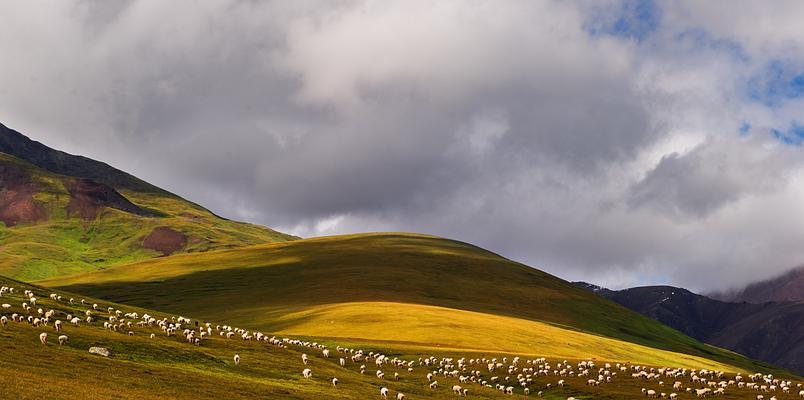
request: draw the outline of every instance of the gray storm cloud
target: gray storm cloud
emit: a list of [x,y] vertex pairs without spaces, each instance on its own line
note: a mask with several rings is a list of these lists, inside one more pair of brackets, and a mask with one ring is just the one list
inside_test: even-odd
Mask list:
[[[769,108],[745,95],[746,82],[772,60],[803,54],[797,3],[779,4],[781,11],[732,7],[729,24],[708,3],[662,2],[657,24],[643,19],[631,3],[465,1],[219,2],[67,2],[0,5],[5,22],[0,27],[0,121],[54,147],[103,160],[200,203],[225,216],[257,222],[305,236],[375,230],[405,230],[431,233],[471,242],[569,279],[583,279],[617,287],[636,284],[669,283],[701,290],[720,289],[771,276],[804,261],[797,239],[804,231],[801,148],[778,142],[770,132],[801,115],[802,102],[795,97]],[[623,33],[615,28],[629,23],[635,28]]]

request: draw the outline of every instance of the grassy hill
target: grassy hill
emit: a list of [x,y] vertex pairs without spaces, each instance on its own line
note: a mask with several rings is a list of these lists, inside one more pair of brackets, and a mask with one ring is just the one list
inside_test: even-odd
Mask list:
[[25,280],[31,280],[100,269],[107,266],[174,253],[195,252],[260,243],[291,240],[296,238],[261,226],[222,219],[201,207],[162,190],[140,189],[136,184],[122,185],[119,189],[90,179],[54,173],[8,154],[0,153],[0,274]]
[[242,324],[272,332],[379,343],[386,347],[418,346],[467,351],[495,351],[574,358],[590,357],[658,364],[669,362],[694,367],[716,364],[723,368],[752,370],[769,368],[727,351],[699,343],[677,331],[545,273],[468,244],[425,235],[386,233],[318,238],[146,260],[90,273],[43,281],[43,285],[81,293],[128,304]]
[[[424,357],[444,358],[480,357],[512,360],[512,355],[494,351],[461,351],[430,345],[371,343],[326,339],[318,341],[331,349],[334,357],[324,358],[319,350],[292,344],[284,348],[264,342],[244,341],[235,336],[232,340],[216,334],[205,338],[200,346],[187,343],[181,334],[168,337],[157,326],[139,326],[133,318],[132,325],[115,331],[102,328],[109,319],[108,306],[126,313],[134,312],[172,320],[171,314],[113,303],[58,290],[47,289],[0,277],[0,286],[15,287],[15,293],[4,293],[0,300],[12,307],[0,309],[0,315],[8,317],[13,313],[28,315],[22,308],[23,290],[32,290],[38,298],[37,307],[56,312],[54,318],[66,321],[68,315],[81,315],[95,303],[99,306],[92,323],[81,322],[79,326],[65,325],[61,333],[56,333],[52,324],[36,327],[24,322],[10,322],[0,330],[0,397],[20,399],[107,399],[118,398],[165,399],[225,398],[230,399],[275,398],[290,399],[355,399],[378,398],[380,387],[389,387],[392,396],[399,392],[406,393],[406,400],[455,398],[450,387],[459,383],[457,378],[438,375],[439,387],[431,390],[425,374],[437,368],[422,365],[417,361]],[[628,373],[621,373],[610,382],[597,386],[586,386],[587,376],[534,376],[530,385],[532,397],[537,391],[544,391],[542,398],[556,400],[570,397],[604,399],[643,399],[642,388],[670,392],[668,385],[661,386],[658,380],[635,379]],[[377,352],[412,363],[411,369],[387,364],[381,367],[386,375],[385,379],[376,378],[374,362],[353,362],[347,353],[338,352],[336,345],[357,346],[367,353]],[[471,382],[460,384],[469,389],[471,397],[480,399],[525,398],[522,388],[516,387],[513,396]],[[695,357],[675,356],[675,361],[648,365],[655,367],[705,366],[716,369],[723,365]],[[723,399],[754,399],[757,392],[730,387]],[[110,349],[115,354],[108,358],[88,354],[87,349],[93,345]],[[184,325],[193,329],[197,321],[202,328],[208,321],[214,328],[221,321],[213,319],[194,319],[195,315],[184,315],[192,319]],[[497,373],[505,383],[505,372],[488,373],[483,366],[468,366],[482,369],[480,379],[487,380]],[[554,332],[570,343],[575,339],[571,331]],[[69,341],[62,347],[55,342],[59,334],[69,335]],[[300,371],[306,367],[313,371],[312,379],[303,379]],[[39,344],[39,336],[43,331],[49,334],[48,345]],[[300,362],[302,352],[311,356],[307,367]],[[658,354],[662,352],[635,346],[631,350],[652,352]],[[241,364],[234,366],[233,354],[240,354]],[[547,362],[553,365],[566,358],[548,358]],[[63,296],[61,301],[49,299],[51,293]],[[330,382],[333,377],[338,377],[339,385],[334,388]],[[617,341],[611,341],[606,345],[619,346],[628,345]],[[345,367],[338,364],[339,356],[347,359]],[[365,374],[360,373],[360,365],[368,366]],[[728,373],[723,379],[733,379],[735,373]],[[556,386],[560,378],[566,383],[563,387]],[[568,361],[573,364],[581,360],[569,357]],[[601,367],[608,358],[598,358]],[[75,297],[74,305],[67,302],[70,297]],[[399,380],[391,378],[395,372],[399,374]],[[735,367],[723,366],[734,372]]]

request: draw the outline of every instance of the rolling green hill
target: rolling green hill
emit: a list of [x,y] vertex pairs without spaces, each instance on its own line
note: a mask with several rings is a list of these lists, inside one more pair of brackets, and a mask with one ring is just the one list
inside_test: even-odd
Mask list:
[[447,348],[463,351],[498,351],[575,358],[591,357],[656,364],[671,362],[691,367],[703,367],[714,364],[740,369],[769,368],[727,351],[699,343],[681,333],[545,273],[468,244],[424,235],[389,233],[317,238],[196,254],[184,254],[118,266],[90,273],[44,281],[40,284],[129,304],[206,318],[214,317],[229,323],[247,325],[270,332],[377,343],[387,346],[408,345]]
[[[525,398],[523,388],[515,384],[513,396],[491,387],[483,387],[479,382],[497,374],[508,386],[515,382],[505,380],[505,371],[487,372],[484,365],[469,365],[470,369],[480,369],[479,381],[462,383],[455,377],[438,374],[439,387],[430,388],[426,375],[438,367],[423,365],[420,359],[430,357],[456,359],[463,357],[512,361],[513,355],[498,351],[464,350],[404,343],[363,343],[340,339],[317,340],[331,350],[333,357],[325,358],[320,350],[281,340],[289,336],[276,336],[286,345],[280,346],[264,341],[244,341],[236,335],[230,339],[218,334],[219,319],[195,319],[195,315],[183,315],[189,319],[183,326],[192,329],[209,323],[214,332],[198,345],[188,343],[181,333],[168,337],[156,324],[150,326],[137,324],[145,313],[175,323],[174,315],[100,300],[58,290],[47,289],[1,277],[0,286],[15,287],[14,293],[3,293],[0,302],[11,306],[0,309],[0,314],[10,319],[11,315],[38,316],[37,311],[25,312],[23,290],[31,290],[38,297],[37,306],[54,312],[53,318],[66,322],[61,332],[55,332],[53,321],[37,328],[26,322],[10,322],[0,327],[0,398],[29,399],[71,399],[92,400],[117,398],[166,399],[224,398],[229,399],[277,398],[288,399],[355,399],[378,398],[381,386],[389,388],[392,396],[403,391],[406,400],[455,398],[451,385],[459,384],[468,389],[471,397],[480,399]],[[595,386],[586,385],[588,375],[533,375],[529,385],[532,397],[540,390],[544,399],[590,398],[615,400],[645,398],[641,388],[670,392],[668,384],[634,378],[628,373],[621,373],[610,382]],[[625,348],[635,353],[631,359],[646,356],[659,362],[662,354],[672,356],[666,363],[646,364],[653,367],[671,367],[692,366],[724,369],[727,373],[722,379],[733,379],[737,368],[695,357],[681,356],[611,340],[605,345]],[[389,357],[409,362],[409,366],[382,365],[386,379],[377,378],[375,361],[351,361],[351,352],[338,351],[339,344],[361,349],[367,354],[381,352]],[[723,399],[755,399],[756,391],[730,387]],[[69,315],[83,315],[89,309],[95,320],[89,323],[82,320],[78,326],[67,323]],[[93,346],[105,347],[114,353],[108,358],[90,354],[86,351]],[[577,338],[573,332],[557,329],[555,340],[574,342]],[[124,313],[138,312],[138,317],[121,315],[122,320],[110,321],[109,306]],[[554,366],[564,359],[575,365],[581,359],[569,357],[549,358],[545,361]],[[302,368],[311,368],[313,377],[305,380],[301,374]],[[63,345],[57,344],[57,336],[64,334],[70,339]],[[47,345],[40,344],[39,334],[48,333]],[[105,329],[104,323],[119,324],[119,330]],[[301,360],[301,353],[309,354],[309,363],[305,366]],[[241,356],[240,365],[234,365],[233,354]],[[599,356],[597,363],[601,367],[608,358]],[[336,388],[330,383],[333,376],[340,381]],[[532,366],[525,363],[527,356],[523,354],[521,366]],[[339,357],[345,358],[345,366],[339,366]],[[361,364],[367,367],[366,374],[360,373]],[[600,345],[594,338],[587,345]],[[51,300],[50,293],[63,298]],[[417,314],[401,313],[411,318]],[[247,325],[238,328],[252,329]]]
[[[8,154],[0,153],[0,274],[26,280],[40,279],[102,268],[111,265],[175,253],[193,252],[297,239],[262,226],[226,220],[193,203],[137,180],[115,187],[87,178],[57,174]],[[121,180],[128,174],[111,176]]]

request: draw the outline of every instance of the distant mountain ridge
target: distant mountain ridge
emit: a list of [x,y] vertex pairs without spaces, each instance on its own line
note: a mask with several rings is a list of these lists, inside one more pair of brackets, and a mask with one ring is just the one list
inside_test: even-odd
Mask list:
[[639,287],[621,290],[611,290],[583,282],[573,282],[576,286],[589,290],[704,342],[735,351],[744,355],[804,373],[804,302],[768,302],[759,304],[726,302],[693,293],[686,289],[668,286],[655,286]]
[[297,239],[263,226],[223,219],[202,207],[104,163],[52,149],[0,124],[0,274],[19,279],[40,279],[100,269],[111,265],[180,252],[194,252]]
[[743,289],[712,294],[709,296],[724,301],[756,303],[793,301],[791,302],[804,301],[804,266],[802,266],[791,270],[778,277],[759,282],[752,283]]

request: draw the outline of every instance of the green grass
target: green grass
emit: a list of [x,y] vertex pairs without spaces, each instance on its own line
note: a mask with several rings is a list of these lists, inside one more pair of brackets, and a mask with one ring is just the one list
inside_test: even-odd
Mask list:
[[199,206],[166,192],[122,190],[121,194],[140,207],[154,212],[159,217],[144,217],[108,208],[104,209],[94,220],[88,221],[68,216],[67,207],[70,195],[65,185],[71,178],[51,173],[16,158],[0,153],[0,163],[14,164],[24,169],[30,176],[30,181],[38,186],[34,200],[44,207],[48,215],[47,221],[7,227],[0,221],[0,274],[29,281],[101,269],[117,264],[161,256],[160,253],[142,247],[142,240],[156,227],[167,226],[188,236],[188,246],[182,251],[190,253],[262,243],[296,239],[262,226],[223,219]]
[[616,359],[658,363],[673,360],[686,366],[700,365],[703,358],[744,370],[774,370],[769,365],[757,363],[731,352],[700,343],[672,329],[550,275],[464,243],[423,235],[391,233],[328,237],[147,260],[80,275],[43,281],[42,284],[129,304],[252,326],[258,329],[304,335],[372,340],[381,342],[475,350],[517,352],[579,358],[604,355]]
[[[11,323],[0,331],[0,397],[19,399],[104,399],[123,398],[156,399],[172,398],[179,399],[215,398],[238,399],[268,398],[273,399],[356,399],[379,398],[379,388],[386,385],[394,395],[398,390],[406,394],[408,399],[455,399],[450,389],[457,379],[439,376],[440,388],[430,391],[425,375],[430,369],[417,365],[411,373],[406,368],[382,367],[388,378],[381,380],[374,376],[375,367],[369,361],[366,374],[359,374],[359,363],[349,362],[342,368],[336,362],[341,355],[333,348],[338,344],[379,352],[411,362],[423,357],[504,357],[513,355],[495,351],[442,348],[434,345],[383,342],[337,338],[311,338],[327,345],[333,350],[333,357],[325,360],[318,351],[294,346],[284,349],[261,342],[248,342],[214,335],[200,346],[189,345],[180,336],[167,337],[157,328],[132,326],[134,336],[102,329],[107,313],[98,311],[94,324],[82,323],[80,327],[65,326],[63,333],[71,338],[65,346],[58,346],[53,326],[34,328],[25,323]],[[587,398],[602,399],[642,399],[642,387],[670,393],[669,386],[631,378],[629,373],[622,373],[611,383],[596,387],[585,386],[586,377],[536,376],[532,385],[533,393],[543,389],[545,399]],[[86,297],[87,305],[81,307],[78,295],[43,288],[0,277],[0,285],[16,287],[16,294],[4,294],[0,302],[12,304],[12,310],[0,310],[0,314],[24,313],[20,307],[23,289],[33,289],[39,299],[38,307],[56,311],[56,318],[65,320],[67,314],[79,314],[97,302],[101,311],[110,306],[125,312],[149,313],[159,318],[170,316],[160,312],[122,305]],[[481,399],[510,398],[496,390],[465,383],[472,397]],[[756,392],[731,388],[723,399],[755,399]],[[303,352],[309,355],[313,378],[308,380],[302,378],[300,373],[303,368],[300,357]],[[86,350],[91,346],[107,347],[116,354],[110,358],[91,355]],[[50,300],[47,295],[53,292],[76,299],[76,305]],[[38,338],[40,332],[49,332],[49,345],[41,347]],[[231,359],[235,353],[242,357],[241,366],[235,367]],[[330,383],[331,377],[337,377],[341,384],[335,389]],[[555,388],[558,379],[566,380],[566,388]],[[400,374],[400,381],[389,379],[395,371]],[[680,366],[670,361],[655,366]],[[514,398],[523,398],[521,389],[517,388]],[[564,358],[547,358],[552,365]],[[602,365],[608,358],[598,357],[597,365]],[[484,373],[483,378],[488,380],[491,374]],[[580,360],[569,358],[572,363]]]

